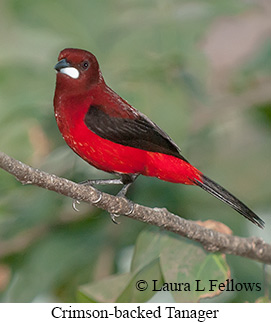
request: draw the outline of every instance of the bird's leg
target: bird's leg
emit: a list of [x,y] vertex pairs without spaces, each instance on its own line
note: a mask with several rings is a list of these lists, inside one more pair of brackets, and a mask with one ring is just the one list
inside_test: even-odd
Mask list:
[[[129,188],[133,183],[138,176],[138,174],[126,175],[128,174],[123,174],[121,175],[122,181],[124,186],[122,188],[116,196],[126,198],[126,195]],[[117,219],[115,218],[119,216],[120,215],[111,213],[110,215],[112,220],[115,224],[119,224],[119,222],[115,220]],[[132,213],[134,207],[133,202],[129,201],[131,207],[129,212],[124,215],[128,215]]]
[[[85,185],[91,185],[89,186],[96,185],[112,185],[110,184],[118,185],[122,184],[123,186],[122,188],[116,196],[125,198],[127,192],[129,188],[138,176],[140,174],[119,174],[121,178],[111,179],[102,179],[88,180],[81,182],[80,183],[80,184]],[[79,211],[76,206],[76,204],[80,204],[81,203],[77,200],[73,200],[73,202],[72,206],[75,211]],[[111,218],[114,223],[118,224],[118,223],[115,218],[119,216],[118,214],[110,214]],[[132,213],[133,209],[133,204],[134,203],[130,202],[131,206],[131,210],[125,215]],[[93,202],[93,204],[98,203],[101,199],[101,194],[97,200],[97,201]]]
[[[123,184],[122,178],[117,178],[115,179],[102,179],[86,180],[79,183],[79,184],[88,186],[99,185],[109,185],[116,184],[114,185]],[[81,204],[79,203],[81,202],[75,199],[74,198],[72,205],[72,206],[75,211],[79,211],[77,208],[77,204]],[[93,204],[100,202],[101,196],[96,200],[98,201],[94,201]]]
[[93,185],[104,185],[119,184],[123,184],[122,178],[116,178],[114,179],[101,179],[87,180],[79,183],[79,184],[92,186]]

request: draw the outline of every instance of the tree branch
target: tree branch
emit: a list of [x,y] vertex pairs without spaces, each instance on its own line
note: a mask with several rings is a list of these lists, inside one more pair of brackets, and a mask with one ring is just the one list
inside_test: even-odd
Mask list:
[[94,204],[110,213],[121,214],[127,214],[128,217],[150,224],[154,225],[182,236],[201,243],[205,249],[211,252],[218,252],[237,255],[259,261],[264,263],[271,264],[271,245],[264,242],[262,239],[254,237],[248,238],[243,238],[222,233],[201,226],[193,221],[185,220],[178,216],[171,213],[165,209],[151,208],[135,204],[132,212],[130,214],[131,208],[130,203],[124,198],[114,196],[101,192],[94,187],[81,185],[31,167],[23,163],[12,158],[4,153],[0,152],[0,167],[14,176],[23,184],[32,184],[53,191],[80,201]]

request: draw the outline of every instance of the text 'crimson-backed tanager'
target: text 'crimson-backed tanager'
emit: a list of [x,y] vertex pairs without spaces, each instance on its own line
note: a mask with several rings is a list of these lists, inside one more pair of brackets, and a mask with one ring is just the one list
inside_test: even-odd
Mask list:
[[180,149],[164,131],[147,117],[133,107],[106,85],[95,56],[86,50],[68,48],[61,51],[55,68],[57,72],[56,87],[54,99],[55,116],[60,132],[71,149],[87,162],[97,168],[107,172],[118,174],[121,178],[114,180],[92,181],[99,184],[110,183],[120,183],[125,184],[119,195],[124,196],[128,188],[139,174],[156,177],[165,181],[198,186],[229,205],[252,222],[263,229],[264,223],[255,213],[225,189],[204,175],[187,161],[180,153]]

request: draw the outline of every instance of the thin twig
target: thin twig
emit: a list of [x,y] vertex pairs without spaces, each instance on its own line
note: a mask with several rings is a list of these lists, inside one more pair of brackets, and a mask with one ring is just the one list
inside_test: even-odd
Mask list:
[[271,245],[264,242],[262,239],[254,237],[248,238],[243,238],[222,233],[204,227],[192,221],[186,220],[172,213],[165,209],[149,208],[135,203],[132,213],[130,203],[126,199],[103,193],[93,187],[81,185],[31,167],[23,163],[12,158],[4,153],[0,152],[0,167],[14,176],[23,184],[32,184],[56,192],[74,199],[94,204],[98,207],[114,214],[127,214],[128,217],[147,223],[151,224],[201,243],[205,249],[211,252],[220,252],[242,256],[262,262],[267,264],[271,264]]

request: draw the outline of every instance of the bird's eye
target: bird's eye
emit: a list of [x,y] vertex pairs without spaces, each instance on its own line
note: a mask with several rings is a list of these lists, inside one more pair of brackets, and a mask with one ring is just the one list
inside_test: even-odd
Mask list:
[[89,62],[88,61],[84,61],[82,64],[83,69],[86,70],[89,66]]

